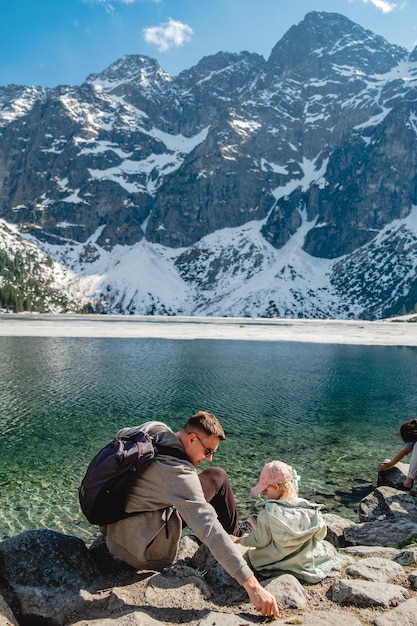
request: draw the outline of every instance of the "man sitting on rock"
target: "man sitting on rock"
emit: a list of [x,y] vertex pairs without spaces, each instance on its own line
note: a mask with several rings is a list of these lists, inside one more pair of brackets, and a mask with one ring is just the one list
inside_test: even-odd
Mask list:
[[225,440],[225,434],[217,418],[211,413],[201,411],[192,416],[176,434],[162,422],[148,421],[140,427],[163,446],[177,449],[185,454],[188,460],[183,460],[165,453],[156,455],[155,459],[143,470],[135,481],[127,498],[126,513],[140,513],[106,526],[104,531],[108,548],[112,555],[138,569],[150,569],[161,570],[175,561],[183,525],[188,525],[193,532],[209,549],[224,569],[244,587],[253,605],[263,616],[278,616],[278,609],[275,597],[262,587],[229,535],[240,536],[240,531],[234,497],[230,483],[223,469],[212,467],[197,474],[196,467],[205,461],[211,460],[221,441]]

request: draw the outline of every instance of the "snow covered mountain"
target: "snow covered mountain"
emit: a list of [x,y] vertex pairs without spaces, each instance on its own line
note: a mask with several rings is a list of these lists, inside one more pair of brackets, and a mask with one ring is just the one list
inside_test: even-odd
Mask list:
[[[82,85],[44,89],[12,85],[0,89],[0,252],[29,246],[41,255],[54,297],[44,296],[45,308],[140,314],[293,317],[378,318],[416,310],[417,294],[417,47],[412,53],[390,43],[339,14],[311,12],[276,44],[268,60],[254,53],[217,53],[176,77],[168,76],[153,59],[141,56],[124,56],[100,74],[90,75]],[[0,276],[0,295],[10,277]]]

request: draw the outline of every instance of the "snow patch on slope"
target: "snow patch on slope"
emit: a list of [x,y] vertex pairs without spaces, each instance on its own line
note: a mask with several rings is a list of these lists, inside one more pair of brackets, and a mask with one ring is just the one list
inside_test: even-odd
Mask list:
[[[100,312],[121,313],[205,316],[338,318],[359,317],[367,310],[373,310],[383,317],[384,289],[392,290],[395,282],[398,294],[405,293],[406,285],[417,273],[417,206],[410,215],[387,226],[368,244],[351,255],[337,259],[323,259],[310,256],[302,248],[307,234],[315,225],[315,220],[309,221],[305,211],[300,212],[302,223],[298,230],[279,251],[263,238],[261,231],[264,221],[251,221],[240,227],[222,229],[205,237],[189,248],[173,249],[143,241],[131,246],[115,246],[110,252],[96,244],[105,226],[100,227],[84,244],[71,242],[60,246],[39,242],[31,235],[20,235],[15,227],[2,223],[2,246],[30,245],[31,241],[55,260],[51,277],[55,286],[69,294],[70,298],[82,306],[90,302]],[[387,253],[396,237],[399,242],[400,258]],[[356,266],[370,268],[366,276],[362,276]],[[364,294],[363,281],[370,286],[368,292]],[[361,285],[356,283],[356,276],[361,276]]]

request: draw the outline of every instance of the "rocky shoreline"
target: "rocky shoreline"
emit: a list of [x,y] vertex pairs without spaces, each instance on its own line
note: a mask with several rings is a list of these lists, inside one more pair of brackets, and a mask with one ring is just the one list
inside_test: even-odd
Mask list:
[[[189,626],[249,626],[266,621],[252,607],[245,592],[217,563],[206,548],[191,535],[182,537],[177,563],[162,572],[138,571],[112,559],[101,536],[89,547],[81,539],[49,530],[27,531],[0,543],[0,626],[172,626],[180,623]],[[408,466],[399,463],[396,467],[378,476],[378,485],[358,506],[358,523],[332,514],[325,514],[329,539],[338,549],[342,562],[322,583],[312,585],[301,583],[292,575],[285,574],[262,583],[276,596],[281,612],[273,625],[298,624],[309,626],[417,626],[417,498],[415,493],[400,490]]]

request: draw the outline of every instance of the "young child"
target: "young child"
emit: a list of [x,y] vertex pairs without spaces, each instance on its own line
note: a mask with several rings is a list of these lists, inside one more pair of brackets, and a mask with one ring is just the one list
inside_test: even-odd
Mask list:
[[405,446],[401,448],[393,458],[387,461],[380,463],[379,468],[381,471],[385,471],[391,468],[403,458],[407,455],[411,453],[411,455],[408,474],[403,484],[404,490],[409,491],[412,489],[414,481],[417,475],[417,447],[415,444],[417,441],[417,419],[413,419],[403,423],[400,428],[400,433],[402,438],[405,443]]
[[242,545],[254,548],[247,551],[247,558],[255,572],[264,577],[273,577],[284,571],[291,573],[301,580],[311,583],[317,583],[327,576],[332,568],[341,562],[335,547],[325,540],[327,529],[320,510],[321,506],[298,497],[298,477],[296,471],[285,463],[275,460],[265,465],[261,472],[258,484],[251,490],[254,495],[264,493],[267,499],[257,519],[258,527],[249,534],[234,540]]

